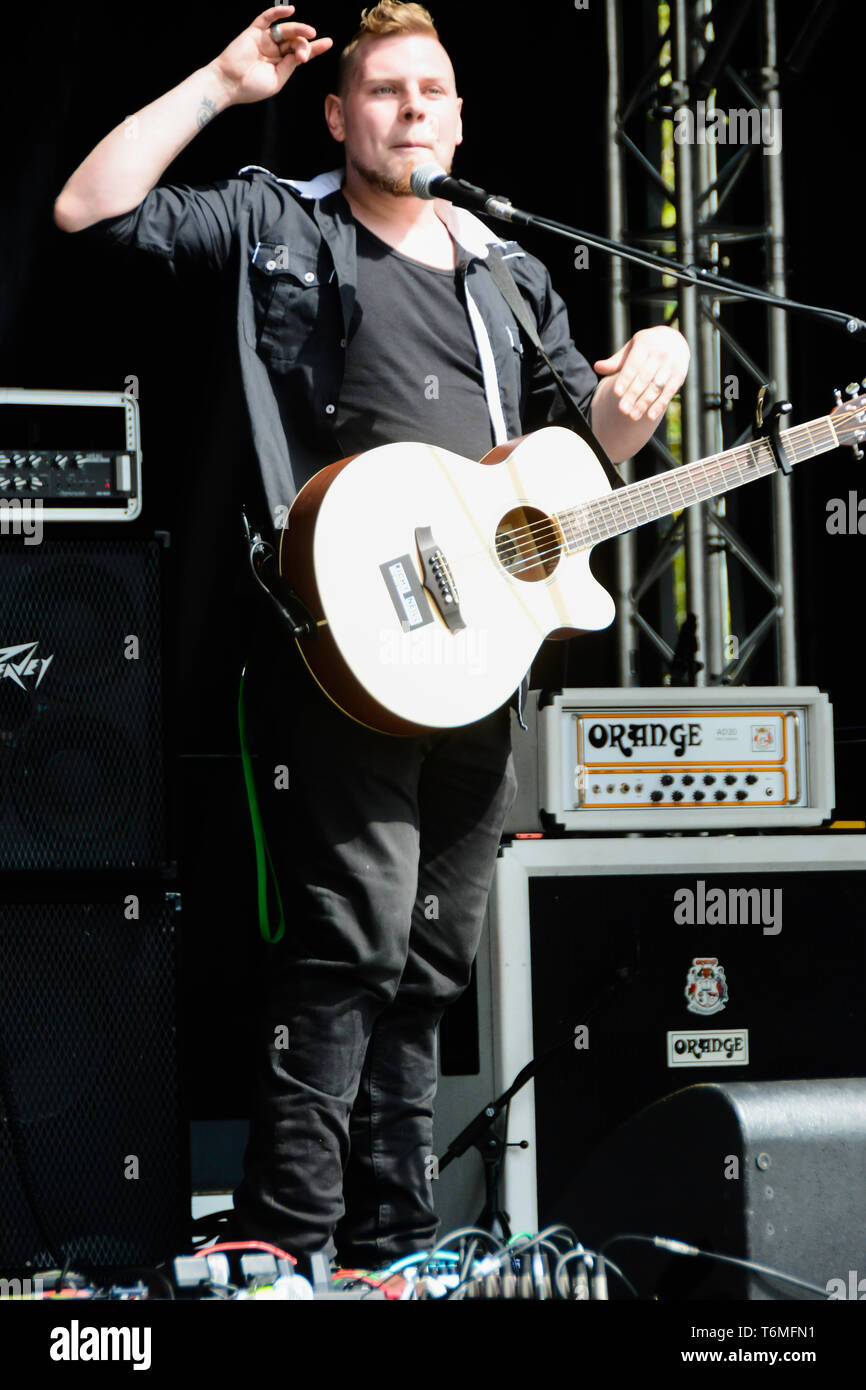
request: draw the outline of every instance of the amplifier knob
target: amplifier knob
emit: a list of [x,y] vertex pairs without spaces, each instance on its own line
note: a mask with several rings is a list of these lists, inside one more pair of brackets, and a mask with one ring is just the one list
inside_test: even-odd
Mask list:
[[663,798],[663,793],[655,789],[650,795],[650,800],[654,802],[660,802]]

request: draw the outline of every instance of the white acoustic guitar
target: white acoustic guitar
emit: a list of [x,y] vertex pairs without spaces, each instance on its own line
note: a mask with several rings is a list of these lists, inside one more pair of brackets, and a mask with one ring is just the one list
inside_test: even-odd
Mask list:
[[[544,639],[606,628],[616,614],[613,599],[590,572],[593,545],[772,473],[777,464],[769,441],[762,439],[613,490],[591,448],[570,430],[551,426],[495,448],[478,463],[430,445],[411,443],[385,445],[325,467],[306,484],[292,505],[280,540],[280,571],[316,618],[317,636],[297,639],[304,661],[328,697],[354,720],[383,733],[405,736],[472,723],[493,711],[513,694]],[[778,442],[790,464],[846,444],[859,444],[866,434],[866,395],[839,403],[830,415],[780,432]]]

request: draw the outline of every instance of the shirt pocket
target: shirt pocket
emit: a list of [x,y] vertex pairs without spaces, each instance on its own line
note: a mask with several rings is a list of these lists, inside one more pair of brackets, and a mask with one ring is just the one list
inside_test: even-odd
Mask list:
[[255,346],[260,357],[270,364],[284,367],[295,362],[314,332],[319,314],[321,278],[317,254],[297,250],[283,244],[259,242],[250,260],[250,285],[254,312]]

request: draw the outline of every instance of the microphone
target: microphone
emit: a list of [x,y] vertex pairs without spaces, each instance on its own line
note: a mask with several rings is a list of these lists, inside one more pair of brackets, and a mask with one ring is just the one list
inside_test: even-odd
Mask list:
[[417,165],[411,172],[410,187],[415,196],[424,199],[443,198],[458,206],[479,211],[508,220],[521,220],[521,216],[507,198],[490,194],[485,190],[464,180],[451,177],[443,168],[433,161]]

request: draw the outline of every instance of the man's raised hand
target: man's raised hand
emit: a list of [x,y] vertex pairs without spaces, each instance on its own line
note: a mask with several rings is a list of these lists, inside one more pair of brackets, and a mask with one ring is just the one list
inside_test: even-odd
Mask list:
[[311,25],[289,21],[296,8],[291,5],[278,5],[265,10],[208,66],[220,79],[232,104],[250,103],[266,99],[279,92],[296,68],[330,49],[333,43],[332,38],[316,38],[316,30]]

